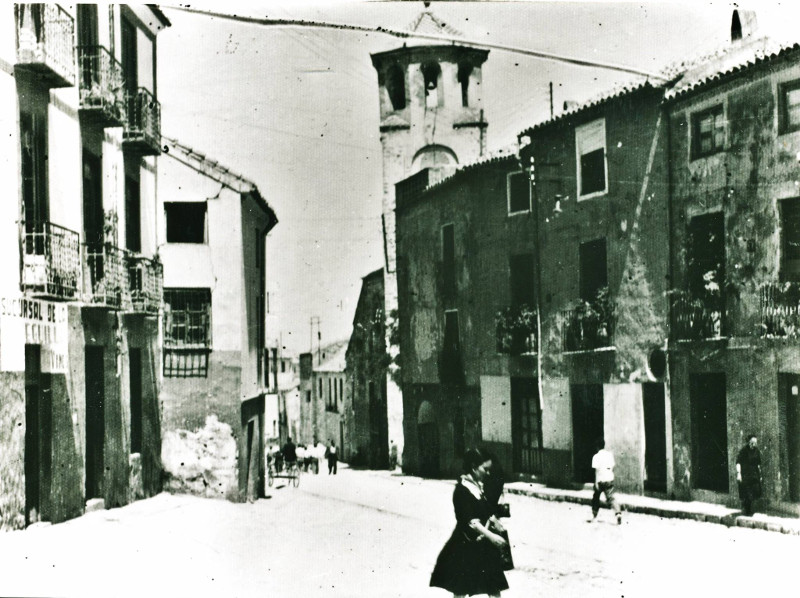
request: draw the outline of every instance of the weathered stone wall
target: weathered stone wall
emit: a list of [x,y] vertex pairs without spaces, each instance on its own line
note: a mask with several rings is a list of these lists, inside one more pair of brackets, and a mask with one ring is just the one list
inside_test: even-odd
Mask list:
[[0,452],[0,530],[22,529],[25,524],[25,473],[24,460],[25,438],[25,403],[24,372],[3,372],[0,376],[0,444],[3,448]]

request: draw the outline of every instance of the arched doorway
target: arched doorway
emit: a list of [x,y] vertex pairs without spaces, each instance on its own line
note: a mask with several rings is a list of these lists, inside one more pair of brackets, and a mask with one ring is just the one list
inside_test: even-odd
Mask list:
[[431,403],[427,401],[423,401],[419,407],[417,419],[418,444],[419,462],[419,474],[424,477],[437,477],[439,474],[439,436],[434,409]]

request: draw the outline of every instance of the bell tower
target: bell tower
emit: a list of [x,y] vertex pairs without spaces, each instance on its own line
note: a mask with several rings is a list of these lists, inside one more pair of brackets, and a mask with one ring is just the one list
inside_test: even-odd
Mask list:
[[[372,63],[378,74],[383,175],[382,219],[385,254],[384,274],[385,315],[397,309],[396,249],[395,238],[395,184],[426,167],[446,172],[453,172],[458,166],[476,161],[485,154],[487,125],[482,106],[481,69],[488,56],[488,51],[454,43],[419,44],[411,37],[402,47],[371,55]],[[389,437],[398,447],[398,454],[402,456],[403,440],[403,400],[399,387],[389,378],[387,382],[387,401]],[[460,33],[436,17],[429,10],[425,9],[408,27],[407,31],[460,38]],[[393,356],[399,350],[386,339]]]

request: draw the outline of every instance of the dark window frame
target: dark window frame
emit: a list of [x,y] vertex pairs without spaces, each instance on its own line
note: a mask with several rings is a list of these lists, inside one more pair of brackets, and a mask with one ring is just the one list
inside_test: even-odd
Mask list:
[[164,349],[210,349],[212,345],[212,294],[210,288],[164,288],[164,302],[167,307],[164,322]]
[[798,114],[796,122],[792,123],[790,117],[788,110],[789,107],[787,99],[788,94],[794,92],[800,92],[800,79],[778,84],[778,97],[779,133],[784,134],[794,132],[800,130],[800,102],[798,102]]
[[[693,160],[710,156],[725,151],[727,131],[727,123],[725,119],[725,110],[723,102],[691,114],[691,152]],[[717,118],[721,118],[722,126],[722,141],[718,144],[716,143],[714,134],[716,130]],[[701,128],[704,122],[711,117],[711,129],[709,134],[701,134]],[[703,149],[702,144],[705,135],[710,135],[711,145],[708,149]]]
[[[208,244],[208,207],[206,201],[198,201],[196,202],[164,202],[164,208],[166,235],[166,242],[172,244]],[[202,234],[198,234],[196,230],[190,229],[186,222],[186,218],[191,207],[200,210],[202,205]],[[194,217],[199,221],[198,214]]]
[[[781,255],[780,264],[780,282],[800,282],[800,197],[779,200],[780,222],[780,239]],[[790,239],[789,233],[791,228],[795,233]]]
[[[532,209],[532,195],[529,174],[523,171],[515,171],[507,174],[506,179],[507,201],[508,216],[519,214],[530,213]],[[522,204],[519,200],[515,201],[515,191],[522,189],[523,185],[526,189],[527,201],[524,209],[519,209]],[[518,182],[511,182],[516,178]],[[520,186],[515,188],[515,184]]]
[[[607,162],[607,141],[606,120],[604,116],[576,126],[575,131],[576,175],[578,202],[607,194],[609,190],[609,186]],[[588,149],[581,146],[588,144],[588,140],[593,136],[595,128],[602,128],[602,145]]]

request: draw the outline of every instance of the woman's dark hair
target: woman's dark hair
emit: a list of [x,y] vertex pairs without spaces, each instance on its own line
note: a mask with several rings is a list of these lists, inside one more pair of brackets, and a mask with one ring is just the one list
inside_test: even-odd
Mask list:
[[466,451],[463,458],[463,467],[464,473],[469,473],[485,462],[492,459],[485,451],[475,448]]

